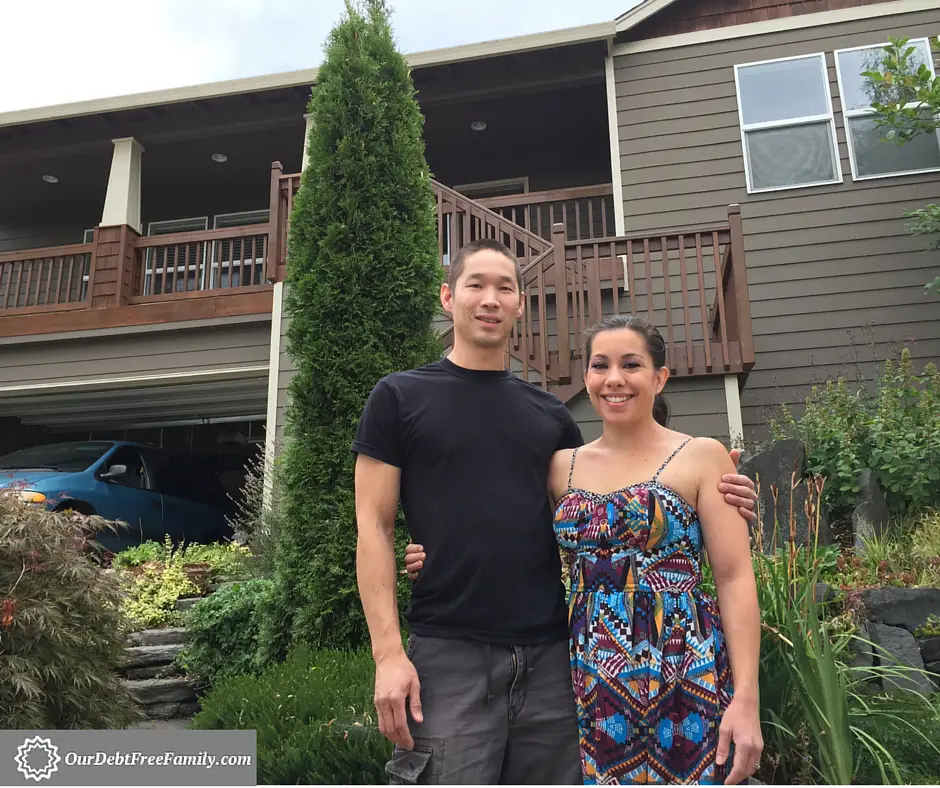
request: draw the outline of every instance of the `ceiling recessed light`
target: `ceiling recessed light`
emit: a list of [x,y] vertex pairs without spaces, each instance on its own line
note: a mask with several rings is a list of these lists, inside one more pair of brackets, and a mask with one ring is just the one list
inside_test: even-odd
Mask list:
[[42,176],[43,181],[53,184],[58,183],[59,179],[56,176],[47,174]]
[[223,163],[227,161],[227,155],[220,153],[216,153],[211,156],[212,160],[218,163]]
[[478,132],[485,130],[487,127],[487,122],[480,120],[475,120],[470,125],[471,129]]

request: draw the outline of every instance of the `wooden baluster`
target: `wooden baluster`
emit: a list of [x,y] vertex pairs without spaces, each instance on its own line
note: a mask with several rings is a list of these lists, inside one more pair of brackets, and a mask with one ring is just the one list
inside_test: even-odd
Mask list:
[[636,316],[637,310],[635,288],[635,280],[633,262],[633,240],[626,240],[626,285],[628,289],[630,301],[630,314]]
[[651,270],[651,253],[649,239],[644,237],[643,244],[646,276],[647,296],[647,321],[650,325],[654,325],[653,294],[653,290]]
[[735,285],[735,310],[742,365],[750,365],[755,361],[749,297],[741,212],[740,205],[732,204],[728,210],[731,241],[732,258],[731,262]]
[[675,372],[674,353],[674,341],[672,319],[672,309],[671,286],[669,271],[669,261],[668,242],[666,237],[661,237],[661,257],[663,272],[663,280],[667,326],[667,362],[670,372]]
[[564,227],[559,223],[552,226],[552,237],[553,249],[552,256],[555,280],[556,323],[558,355],[558,379],[570,379],[571,373],[572,338],[568,312],[568,301],[570,289],[566,263],[566,253]]
[[[70,303],[72,299],[71,298],[74,268],[74,256],[69,256],[69,264],[66,288],[66,303]],[[90,301],[90,294],[89,299]]]
[[702,242],[701,233],[695,233],[696,251],[696,259],[699,289],[700,310],[705,356],[706,371],[711,373],[712,369],[711,346],[711,333],[708,329],[707,324],[707,318],[705,284],[703,266]]
[[691,329],[691,321],[686,261],[685,256],[685,236],[680,233],[678,240],[678,249],[680,265],[680,275],[682,290],[684,323],[685,333],[686,361],[688,374],[691,375],[694,369],[692,340]]
[[588,267],[590,282],[590,297],[589,302],[591,306],[591,321],[592,325],[597,324],[603,317],[603,306],[600,283],[601,279],[600,272],[599,245],[595,243],[593,246],[593,257],[591,263]]
[[539,317],[539,330],[540,336],[539,341],[540,357],[539,371],[541,378],[540,385],[544,390],[548,391],[548,357],[549,353],[548,342],[547,308],[545,291],[544,268],[543,264],[537,264],[538,303]]
[[[728,334],[726,318],[724,274],[724,266],[722,265],[718,233],[713,231],[713,257],[716,270],[716,295],[718,310],[723,363],[725,369],[730,369],[728,338]],[[730,254],[730,244],[728,252]]]
[[612,285],[612,296],[614,313],[620,315],[619,275],[619,259],[616,253],[616,242],[612,240],[609,244],[609,254],[611,263]]
[[607,226],[607,201],[605,197],[600,197],[601,219],[601,227],[602,237],[608,237]]

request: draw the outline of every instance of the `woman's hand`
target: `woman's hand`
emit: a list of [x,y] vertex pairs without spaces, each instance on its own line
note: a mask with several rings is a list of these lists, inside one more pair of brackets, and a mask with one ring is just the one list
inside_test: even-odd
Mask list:
[[741,783],[755,773],[758,768],[763,747],[763,742],[760,725],[758,704],[756,700],[740,699],[736,697],[732,701],[724,714],[720,728],[716,760],[717,766],[723,766],[727,760],[732,742],[735,749],[730,773],[725,781],[725,785],[735,785]]
[[410,544],[406,547],[405,554],[405,569],[401,572],[408,575],[409,579],[413,582],[417,580],[419,571],[423,568],[426,555],[422,545]]

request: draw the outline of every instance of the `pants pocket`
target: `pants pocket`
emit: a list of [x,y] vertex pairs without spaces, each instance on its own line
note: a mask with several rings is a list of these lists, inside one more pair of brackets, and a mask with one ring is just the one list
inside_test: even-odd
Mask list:
[[429,784],[436,784],[443,772],[444,739],[415,737],[413,750],[405,750],[396,746],[392,759],[386,763],[385,770],[390,776],[390,785]]

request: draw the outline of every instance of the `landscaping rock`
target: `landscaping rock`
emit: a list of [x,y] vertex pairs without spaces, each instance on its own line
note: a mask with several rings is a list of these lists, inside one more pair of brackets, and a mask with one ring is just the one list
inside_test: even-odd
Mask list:
[[170,664],[176,658],[182,648],[181,644],[168,644],[170,645],[141,646],[129,647],[125,649],[125,668],[136,668]]
[[894,627],[901,627],[911,633],[925,624],[931,614],[940,615],[940,588],[902,588],[886,587],[862,591],[862,600],[872,621]]
[[933,674],[932,677],[934,683],[940,690],[940,661],[931,663],[925,664],[925,668],[929,673]]
[[[870,628],[873,642],[893,656],[895,662],[890,661],[880,653],[876,654],[880,664],[887,667],[895,666],[907,666],[923,672],[925,667],[917,644],[912,634],[905,629],[876,623],[871,623]],[[882,685],[885,691],[898,690],[912,690],[927,694],[933,693],[934,687],[928,676],[921,672],[912,672],[903,676],[882,676]]]
[[852,525],[855,549],[860,553],[864,553],[864,544],[863,539],[883,538],[890,530],[890,513],[882,490],[878,482],[876,474],[870,469],[864,469],[859,476],[857,482],[860,488],[852,515]]
[[858,637],[860,640],[852,640],[849,645],[849,651],[853,653],[853,657],[848,666],[855,668],[871,668],[874,664],[873,648],[869,643],[872,639],[870,630],[867,623],[861,622],[858,628]]
[[146,707],[161,703],[196,701],[196,694],[194,684],[185,678],[167,678],[165,679],[148,679],[137,681],[126,681],[125,685],[134,695],[138,702]]
[[940,636],[929,636],[931,637],[922,638],[917,641],[921,652],[922,657],[925,663],[940,662]]
[[[760,485],[758,505],[762,528],[760,539],[764,552],[770,552],[775,540],[773,531],[777,528],[776,543],[779,548],[784,548],[788,542],[790,533],[790,509],[792,496],[795,522],[795,538],[798,545],[805,545],[809,542],[810,528],[804,507],[807,497],[807,489],[803,478],[807,469],[805,446],[800,440],[791,439],[774,442],[769,448],[740,464],[738,471]],[[820,519],[819,545],[831,544],[831,538],[827,514],[824,507]],[[775,510],[772,489],[775,484],[777,489],[777,502]],[[793,490],[793,476],[795,472],[797,487]]]
[[822,605],[836,601],[838,598],[838,593],[831,586],[826,583],[816,583],[814,589],[815,604]]
[[185,628],[167,628],[163,629],[155,629],[129,633],[127,639],[128,646],[155,646],[175,644],[184,644],[187,639],[187,634]]

